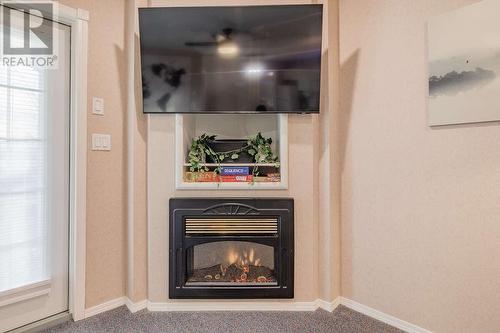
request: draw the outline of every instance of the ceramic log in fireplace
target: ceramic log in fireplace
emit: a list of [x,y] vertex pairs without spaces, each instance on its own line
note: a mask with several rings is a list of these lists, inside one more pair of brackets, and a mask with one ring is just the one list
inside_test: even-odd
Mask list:
[[293,286],[294,268],[293,249],[294,245],[293,236],[293,199],[283,198],[256,199],[202,198],[175,198],[170,200],[169,297],[174,299],[179,298],[225,298],[229,299],[248,298],[293,298]]

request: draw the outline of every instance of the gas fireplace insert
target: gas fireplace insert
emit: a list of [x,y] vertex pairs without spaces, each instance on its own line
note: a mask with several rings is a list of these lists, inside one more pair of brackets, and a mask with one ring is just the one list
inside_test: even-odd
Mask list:
[[203,298],[225,298],[229,299],[248,298],[293,298],[294,259],[293,255],[294,245],[293,234],[294,210],[293,199],[285,198],[252,199],[232,198],[174,198],[170,200],[169,297],[173,299],[182,298],[198,299]]

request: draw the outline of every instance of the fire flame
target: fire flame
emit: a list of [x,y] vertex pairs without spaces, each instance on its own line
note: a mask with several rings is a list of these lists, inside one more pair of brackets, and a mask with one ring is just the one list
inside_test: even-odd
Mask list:
[[239,258],[239,256],[235,251],[231,250],[228,254],[228,261],[230,265],[233,264],[237,262]]
[[260,266],[261,260],[261,259],[256,257],[255,251],[252,247],[248,252],[244,251],[240,254],[236,251],[234,249],[230,249],[228,252],[228,261],[229,265],[236,264],[237,264],[242,267],[247,267],[250,265],[256,266]]

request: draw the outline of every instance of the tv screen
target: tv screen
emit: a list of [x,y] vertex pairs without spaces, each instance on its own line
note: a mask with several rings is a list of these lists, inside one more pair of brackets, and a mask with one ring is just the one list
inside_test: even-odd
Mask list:
[[280,5],[273,6],[140,8],[139,15],[143,96],[143,112],[148,113],[318,113],[320,101],[320,82],[322,38],[322,5]]

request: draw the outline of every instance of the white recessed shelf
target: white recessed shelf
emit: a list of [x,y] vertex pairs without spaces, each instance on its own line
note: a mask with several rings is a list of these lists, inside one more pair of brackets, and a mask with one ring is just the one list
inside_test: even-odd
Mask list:
[[[261,190],[288,189],[288,116],[280,114],[179,114],[176,117],[176,151],[175,155],[176,167],[176,188],[182,190],[206,189],[221,190]],[[260,177],[259,181],[249,182],[202,182],[186,181],[186,174],[189,170],[189,163],[187,163],[187,155],[192,139],[204,133],[217,136],[218,139],[245,139],[259,132],[266,138],[272,138],[272,149],[279,159],[279,167],[271,163],[223,163],[219,166],[272,167],[276,167],[276,173],[279,173],[279,178],[273,178],[275,181],[263,181]],[[217,163],[206,163],[202,165],[212,168],[218,167]]]

